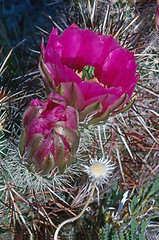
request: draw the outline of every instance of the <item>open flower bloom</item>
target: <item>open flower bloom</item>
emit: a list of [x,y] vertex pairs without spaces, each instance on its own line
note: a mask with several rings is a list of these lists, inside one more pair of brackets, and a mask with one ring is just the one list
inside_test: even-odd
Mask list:
[[36,171],[41,171],[43,175],[52,171],[55,167],[59,167],[62,171],[66,164],[70,165],[73,159],[73,156],[76,151],[78,147],[79,140],[78,125],[78,112],[71,106],[66,106],[61,95],[59,95],[56,93],[51,93],[48,99],[42,102],[37,99],[32,100],[28,109],[24,112],[23,119],[23,125],[24,129],[21,138],[20,151],[22,155],[25,153],[26,159],[29,164],[34,164]]
[[80,112],[80,120],[83,120],[91,114],[92,120],[99,121],[106,119],[113,110],[127,102],[132,94],[139,77],[136,73],[137,66],[135,60],[134,54],[122,48],[118,42],[113,37],[95,33],[89,30],[80,29],[77,25],[73,24],[61,33],[63,34],[58,35],[58,31],[55,27],[51,33],[45,50],[43,39],[41,47],[42,55],[39,65],[39,68],[45,83],[46,89],[52,91],[52,89],[65,97],[67,104],[75,107]]

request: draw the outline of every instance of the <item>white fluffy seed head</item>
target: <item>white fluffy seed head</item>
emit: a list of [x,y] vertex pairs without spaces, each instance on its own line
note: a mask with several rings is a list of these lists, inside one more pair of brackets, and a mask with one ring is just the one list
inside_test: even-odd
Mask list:
[[88,166],[84,166],[84,172],[86,172],[90,178],[91,180],[96,181],[96,183],[101,185],[105,183],[108,183],[111,176],[115,167],[114,165],[110,163],[110,160],[102,158],[98,160],[97,157],[94,159],[91,158],[90,165]]

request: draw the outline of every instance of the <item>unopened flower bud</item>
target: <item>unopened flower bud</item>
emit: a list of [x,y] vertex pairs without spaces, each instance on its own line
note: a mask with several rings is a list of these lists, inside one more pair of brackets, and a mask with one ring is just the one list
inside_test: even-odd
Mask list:
[[70,106],[66,106],[65,102],[63,101],[63,97],[55,93],[51,93],[48,99],[43,102],[36,99],[32,100],[28,109],[24,112],[23,119],[23,131],[21,136],[20,149],[21,154],[25,156],[28,163],[34,166],[35,170],[39,171],[43,174],[50,173],[56,166],[62,171],[66,165],[70,165],[72,162],[73,156],[76,152],[78,147],[79,142],[78,123],[78,112],[74,108]]

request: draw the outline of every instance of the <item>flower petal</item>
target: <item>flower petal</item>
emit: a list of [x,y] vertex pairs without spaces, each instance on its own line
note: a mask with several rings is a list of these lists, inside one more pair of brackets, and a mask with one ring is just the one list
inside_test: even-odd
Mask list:
[[62,83],[57,87],[56,91],[60,94],[64,96],[65,96],[66,103],[74,107],[74,108],[79,110],[79,111],[83,109],[84,105],[84,100],[83,93],[82,93],[80,88],[76,83],[72,82],[66,82],[68,83],[64,82],[66,83]]
[[63,47],[62,54],[62,63],[73,69],[76,69],[80,71],[85,67],[83,66],[89,65],[95,67],[96,70],[95,73],[98,76],[100,73],[100,67],[109,53],[116,48],[117,48],[121,47],[119,43],[114,39],[110,36],[106,36],[94,33],[90,30],[85,30],[81,29],[74,24],[68,28],[60,35],[60,39]]
[[66,126],[71,127],[73,129],[78,129],[78,121],[79,123],[78,115],[77,111],[72,107],[71,106],[67,106],[67,107],[64,113],[66,116],[66,120],[67,118],[66,122]]
[[109,88],[112,87],[119,87],[123,88],[123,93],[127,87],[130,83],[130,82],[135,81],[135,75],[137,66],[135,60],[133,53],[129,52],[128,50],[120,49],[118,48],[111,52],[105,60],[105,62],[103,66],[102,73],[100,81]]
[[[54,151],[54,144],[53,140],[51,136],[51,134],[47,134],[45,138],[43,140],[40,146],[41,147],[38,147],[36,152],[35,153],[33,157],[33,162],[35,162],[37,167],[39,168],[38,170],[43,168],[45,158],[51,154],[49,153],[53,153]],[[53,165],[53,167],[51,168],[52,170],[54,166],[54,162],[51,161]]]
[[56,64],[52,64],[51,62],[46,62],[46,65],[51,74],[56,86],[57,86],[62,82],[74,82],[78,84],[79,83],[82,81],[80,77],[70,68],[69,68],[66,66],[61,64],[60,61],[57,61]]
[[82,82],[79,86],[84,96],[84,107],[85,107],[94,102],[100,101],[104,106],[106,104],[108,107],[112,102],[112,98],[110,102],[107,98],[109,96],[107,95],[111,95],[115,97],[113,98],[116,99],[120,97],[122,93],[122,89],[120,87],[116,88],[112,87],[108,89],[107,89],[103,87],[99,84],[95,82],[92,83],[88,81],[84,81],[86,82]]
[[[50,61],[50,62],[54,63],[58,60],[56,59],[60,59],[60,57],[62,54],[62,44],[61,44],[59,39],[58,36],[58,30],[55,28],[54,28],[51,33],[49,37],[48,43],[46,47],[44,58],[45,63],[46,62]],[[42,51],[44,52],[44,47],[42,47]]]

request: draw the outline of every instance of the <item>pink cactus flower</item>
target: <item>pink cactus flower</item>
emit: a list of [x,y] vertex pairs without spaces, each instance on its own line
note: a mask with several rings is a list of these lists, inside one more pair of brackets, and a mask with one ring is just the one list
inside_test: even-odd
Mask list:
[[58,31],[55,27],[51,33],[45,50],[44,41],[42,41],[41,49],[42,53],[42,57],[39,63],[39,68],[48,91],[55,91],[64,96],[66,100],[67,104],[74,106],[79,112],[80,116],[80,120],[84,120],[86,116],[90,115],[92,120],[98,121],[106,119],[113,110],[127,102],[131,96],[134,89],[139,78],[139,74],[136,75],[137,63],[136,65],[134,54],[127,50],[122,48],[118,42],[113,37],[95,33],[90,30],[81,29],[76,25],[74,24],[64,30],[62,34],[58,35]]
[[78,124],[78,112],[71,106],[66,106],[61,95],[59,95],[56,93],[51,93],[48,99],[43,102],[37,99],[32,100],[28,109],[24,112],[23,119],[23,124],[24,130],[22,134],[21,140],[20,149],[22,156],[25,152],[27,162],[34,165],[36,170],[41,172],[42,174],[46,174],[50,172],[56,167],[63,169],[66,164],[70,166],[74,154],[77,150],[79,141]]

